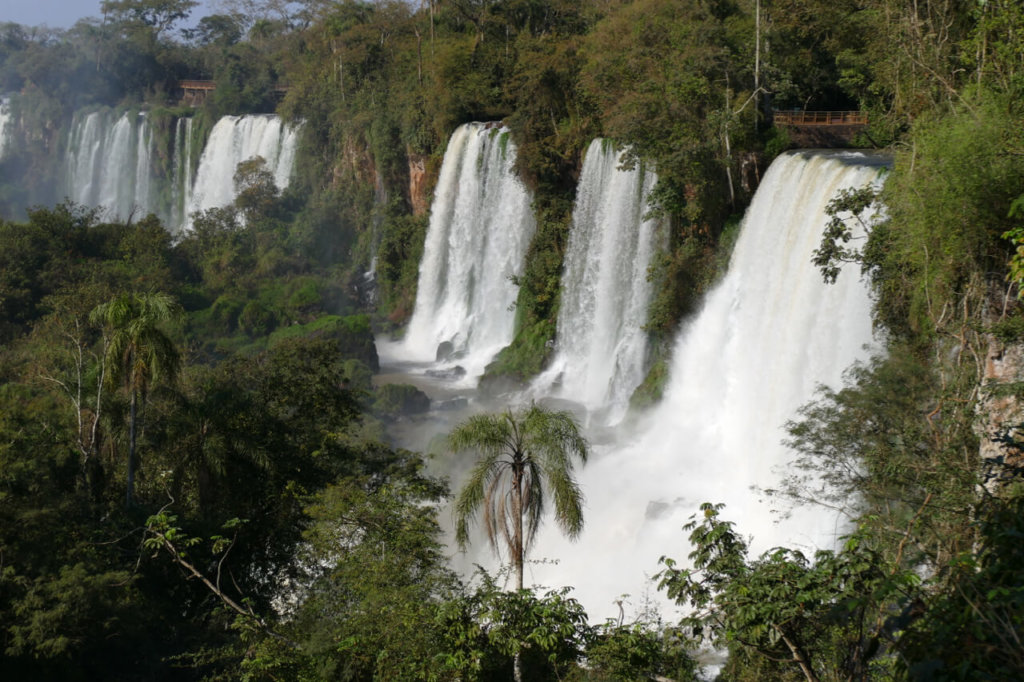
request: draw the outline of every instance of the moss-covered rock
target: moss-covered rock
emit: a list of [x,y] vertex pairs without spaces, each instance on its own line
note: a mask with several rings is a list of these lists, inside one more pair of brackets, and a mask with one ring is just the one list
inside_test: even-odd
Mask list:
[[347,316],[327,315],[305,324],[295,324],[277,329],[269,336],[269,346],[273,347],[285,340],[302,336],[316,337],[321,336],[329,337],[336,341],[342,353],[346,357],[359,360],[376,373],[380,368],[379,361],[367,314]]
[[376,396],[371,409],[374,414],[382,418],[391,419],[427,412],[430,408],[430,398],[422,391],[414,386],[406,384],[385,384],[376,389]]

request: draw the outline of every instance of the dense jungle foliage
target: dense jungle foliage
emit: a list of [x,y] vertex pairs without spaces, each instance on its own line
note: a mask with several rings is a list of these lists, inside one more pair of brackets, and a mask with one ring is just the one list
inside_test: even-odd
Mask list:
[[[340,1],[222,0],[219,13],[189,21],[191,0],[103,0],[103,15],[62,31],[0,23],[0,88],[17,123],[0,168],[0,432],[0,670],[4,679],[510,680],[515,656],[529,680],[694,680],[697,657],[711,645],[730,654],[719,675],[727,680],[1007,680],[1024,678],[1024,495],[1020,483],[1024,326],[1019,300],[1024,264],[1024,9],[1018,0],[511,0]],[[646,327],[660,348],[638,402],[656,399],[674,333],[722,267],[735,225],[768,161],[790,144],[788,131],[771,126],[771,109],[864,109],[872,121],[856,144],[890,149],[894,163],[879,198],[886,211],[865,242],[848,242],[839,224],[818,254],[826,278],[837,260],[857,261],[872,283],[885,353],[848,371],[845,388],[821,392],[788,427],[799,460],[777,497],[842,508],[857,528],[841,548],[809,557],[785,548],[750,557],[743,533],[711,499],[671,548],[658,577],[662,590],[692,611],[683,623],[664,623],[656,612],[595,626],[565,587],[502,592],[498,575],[462,580],[448,568],[436,515],[448,484],[427,475],[421,455],[387,445],[382,424],[424,401],[412,386],[373,387],[377,361],[371,330],[399,328],[412,312],[430,188],[452,129],[471,120],[501,120],[511,129],[520,174],[534,193],[538,229],[519,283],[516,338],[488,374],[519,381],[542,368],[556,319],[562,258],[582,152],[593,137],[607,137],[659,172],[655,198],[671,239],[651,273],[659,292]],[[154,216],[109,222],[97,210],[60,200],[58,170],[73,113],[100,106],[148,109],[156,116],[194,115],[200,140],[220,115],[274,111],[304,127],[296,178],[283,194],[257,164],[239,169],[236,203],[198,215],[193,232],[174,240]],[[213,78],[218,88],[197,110],[179,106],[173,84],[181,78]],[[838,196],[835,210],[863,208],[877,197]],[[376,291],[360,286],[371,258],[378,262]]]

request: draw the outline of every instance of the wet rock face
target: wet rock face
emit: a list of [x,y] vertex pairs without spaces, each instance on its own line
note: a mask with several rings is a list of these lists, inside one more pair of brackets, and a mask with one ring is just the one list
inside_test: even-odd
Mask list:
[[[435,362],[446,362],[458,360],[465,357],[466,354],[464,350],[460,350],[456,348],[455,341],[450,340],[441,342],[436,349],[435,358]],[[459,367],[464,374],[465,370]]]
[[425,215],[429,207],[429,200],[427,184],[426,158],[421,155],[414,154],[410,152],[408,157],[409,183],[409,190],[410,202],[415,216]]
[[982,467],[982,484],[988,493],[995,494],[1011,480],[1020,478],[1024,472],[1024,344],[1004,342],[989,334],[982,383],[980,388],[976,429],[980,439],[979,451]]
[[441,362],[446,361],[452,358],[454,354],[454,344],[450,341],[444,341],[438,345],[435,356],[435,362]]

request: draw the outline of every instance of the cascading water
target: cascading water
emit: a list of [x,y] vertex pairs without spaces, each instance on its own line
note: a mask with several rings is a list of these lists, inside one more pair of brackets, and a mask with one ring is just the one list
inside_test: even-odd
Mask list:
[[76,202],[88,206],[100,206],[107,210],[109,218],[125,218],[140,210],[145,213],[156,209],[150,203],[152,176],[150,165],[152,138],[146,117],[142,114],[124,113],[116,118],[111,111],[95,111],[90,113],[77,115],[73,121],[66,160],[65,193]]
[[292,172],[298,140],[298,130],[284,124],[280,118],[274,115],[223,116],[213,128],[207,141],[200,159],[191,193],[186,202],[187,212],[186,228],[191,227],[191,216],[194,212],[227,205],[233,202],[236,196],[234,176],[238,164],[258,156],[266,160],[266,168],[273,174],[276,185],[281,189],[287,187]]
[[192,118],[183,117],[176,120],[171,154],[170,187],[166,187],[167,180],[155,176],[152,161],[155,152],[152,131],[145,114],[124,113],[119,116],[108,110],[76,114],[68,141],[65,177],[65,194],[82,205],[103,207],[111,218],[125,219],[133,213],[156,213],[170,230],[177,231],[188,227],[191,212],[230,204],[235,198],[234,172],[238,163],[256,156],[263,156],[279,188],[287,187],[294,162],[298,137],[296,129],[284,125],[276,115],[226,116],[215,125],[205,146],[194,183],[192,169]]
[[783,426],[821,383],[837,387],[847,366],[866,356],[872,340],[871,306],[867,287],[853,267],[829,286],[810,261],[826,222],[825,206],[838,189],[879,182],[881,159],[854,153],[791,153],[773,162],[748,211],[726,276],[708,296],[701,312],[680,332],[663,401],[632,430],[620,429],[616,444],[596,446],[591,462],[578,473],[586,499],[584,532],[577,543],[570,545],[550,522],[544,527],[531,554],[532,558],[557,558],[560,563],[530,566],[527,580],[547,585],[571,585],[593,619],[618,615],[613,600],[624,593],[631,594],[634,608],[654,591],[647,579],[658,570],[658,556],[667,555],[684,560],[690,550],[681,527],[702,502],[725,502],[724,518],[736,522],[739,533],[752,536],[756,553],[778,544],[807,547],[833,545],[841,522],[821,508],[791,510],[790,514],[775,513],[753,488],[766,489],[777,484],[793,454],[783,445]]
[[464,368],[469,379],[478,378],[496,353],[511,342],[514,329],[514,313],[511,309],[518,292],[509,277],[520,273],[526,250],[535,229],[530,196],[512,169],[515,150],[505,130],[477,122],[460,126],[453,134],[445,154],[432,207],[420,270],[415,309],[403,342],[391,351],[400,359],[425,362],[434,362],[440,343],[451,342],[453,361]]
[[4,97],[0,99],[0,161],[5,156],[9,138],[13,132],[13,118],[10,109],[10,103],[8,98]]
[[173,170],[170,219],[169,225],[177,228],[184,225],[187,217],[187,202],[192,188],[192,147],[191,142],[193,121],[191,117],[182,117],[177,119],[175,129],[173,160]]
[[656,246],[657,221],[643,219],[649,208],[645,200],[656,182],[655,174],[642,169],[620,170],[620,153],[606,141],[597,139],[588,148],[579,182],[563,276],[555,355],[548,369],[534,383],[532,393],[555,395],[582,403],[591,412],[603,410],[605,422],[616,423],[623,417],[631,394],[643,379],[648,348],[647,334],[643,331],[652,289],[646,273]]
[[145,116],[139,116],[137,131],[135,179],[135,192],[134,203],[144,208],[152,205],[150,196],[151,192],[151,184],[150,155],[152,148],[152,133]]

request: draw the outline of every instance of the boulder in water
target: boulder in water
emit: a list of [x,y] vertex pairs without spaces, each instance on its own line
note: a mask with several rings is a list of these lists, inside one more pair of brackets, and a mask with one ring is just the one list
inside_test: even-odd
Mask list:
[[435,361],[440,362],[448,360],[453,356],[455,351],[454,344],[450,341],[443,341],[438,345],[435,356]]
[[406,384],[386,384],[376,388],[376,398],[372,407],[373,414],[386,419],[396,419],[400,417],[424,413],[430,410],[431,400],[425,393],[414,386]]
[[465,368],[459,365],[449,367],[434,369],[428,369],[425,373],[429,376],[441,379],[456,379],[464,377],[467,374]]
[[462,409],[468,406],[468,398],[462,397],[458,397],[440,401],[435,406],[438,411],[449,411]]

